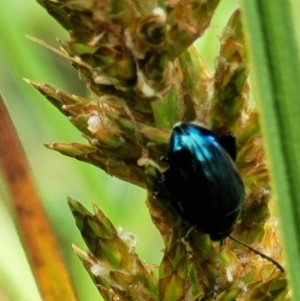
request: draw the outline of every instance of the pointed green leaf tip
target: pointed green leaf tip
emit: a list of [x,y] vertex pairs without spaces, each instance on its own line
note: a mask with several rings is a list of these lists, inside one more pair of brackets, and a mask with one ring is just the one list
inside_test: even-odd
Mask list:
[[77,225],[89,249],[86,253],[74,246],[74,250],[95,283],[104,300],[132,300],[158,301],[157,284],[157,280],[152,271],[152,268],[147,266],[143,261],[139,259],[135,251],[136,238],[133,234],[124,232],[118,232],[111,222],[98,207],[94,204],[94,214],[92,214],[83,206],[75,200],[69,197],[68,203]]

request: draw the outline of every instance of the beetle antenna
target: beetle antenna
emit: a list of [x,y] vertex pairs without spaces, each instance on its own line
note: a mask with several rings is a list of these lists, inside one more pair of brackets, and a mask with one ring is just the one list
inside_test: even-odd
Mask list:
[[246,243],[243,242],[238,240],[230,235],[228,237],[233,241],[246,247],[250,250],[254,252],[254,253],[267,260],[271,262],[283,273],[285,272],[285,271],[281,264],[272,258],[265,254],[257,250],[251,246]]
[[217,300],[218,290],[219,292],[219,287],[220,269],[220,259],[222,251],[223,241],[224,240],[220,240],[219,249],[219,251],[216,263],[216,269],[215,281],[213,291],[213,299],[211,300],[215,301]]

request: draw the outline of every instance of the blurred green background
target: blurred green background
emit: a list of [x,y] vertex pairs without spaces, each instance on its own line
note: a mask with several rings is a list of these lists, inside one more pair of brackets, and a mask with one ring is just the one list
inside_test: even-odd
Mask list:
[[[80,300],[101,300],[100,295],[72,250],[72,242],[84,250],[85,246],[75,225],[74,220],[67,205],[66,198],[69,195],[83,203],[87,208],[91,209],[91,203],[95,202],[113,222],[117,226],[136,234],[138,239],[137,252],[147,263],[159,263],[162,256],[162,239],[151,221],[145,203],[146,191],[111,177],[104,172],[90,165],[63,156],[44,147],[42,143],[55,142],[85,142],[78,131],[49,103],[35,90],[21,79],[28,78],[37,82],[46,83],[72,94],[89,98],[89,93],[77,73],[67,60],[27,39],[26,34],[36,37],[55,47],[59,47],[57,39],[68,39],[67,33],[33,0],[0,1],[0,67],[0,92],[4,96],[10,113],[28,158],[37,188],[60,244],[67,266],[74,281]],[[0,300],[40,301],[39,296],[15,228],[12,208],[3,182],[0,178]],[[196,44],[212,72],[215,57],[219,49],[218,37],[229,17],[238,4],[238,0],[226,0],[221,3],[205,36]]]

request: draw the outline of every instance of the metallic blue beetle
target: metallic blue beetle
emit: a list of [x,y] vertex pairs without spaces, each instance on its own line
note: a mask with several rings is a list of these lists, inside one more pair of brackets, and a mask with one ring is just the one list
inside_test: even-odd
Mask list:
[[177,212],[186,220],[200,231],[210,235],[211,240],[216,241],[221,240],[230,235],[241,212],[244,202],[244,197],[245,189],[241,178],[235,166],[234,161],[236,157],[236,151],[235,138],[233,134],[229,133],[218,138],[213,132],[203,127],[190,123],[186,123],[182,122],[175,125],[172,132],[169,144],[167,160],[169,163],[170,168],[161,175],[161,183],[164,189],[164,194],[169,198],[172,205]]

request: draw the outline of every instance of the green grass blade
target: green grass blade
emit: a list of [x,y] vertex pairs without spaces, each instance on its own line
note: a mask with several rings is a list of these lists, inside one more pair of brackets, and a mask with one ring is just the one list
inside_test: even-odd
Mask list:
[[260,109],[262,130],[265,140],[265,146],[269,162],[272,190],[280,212],[283,241],[286,254],[287,270],[294,300],[300,300],[300,288],[299,284],[300,274],[300,158],[300,105],[299,96],[300,70],[296,39],[291,9],[288,1],[256,0],[244,0],[242,3],[250,49],[250,56],[252,60],[252,69],[254,77],[255,91]]

